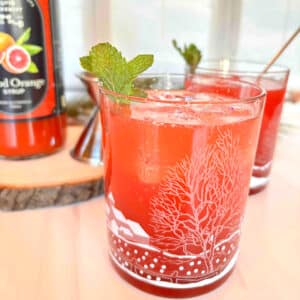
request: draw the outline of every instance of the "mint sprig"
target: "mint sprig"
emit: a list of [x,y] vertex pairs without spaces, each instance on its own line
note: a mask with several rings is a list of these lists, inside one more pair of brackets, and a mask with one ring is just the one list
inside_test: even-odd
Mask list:
[[192,43],[188,45],[185,44],[183,48],[183,49],[179,47],[176,41],[177,40],[172,40],[172,43],[174,47],[178,52],[184,59],[188,66],[189,66],[190,70],[191,73],[195,73],[195,71],[200,62],[202,58],[202,53],[200,49],[198,49],[196,45]]
[[139,55],[127,62],[126,58],[122,56],[121,52],[109,43],[101,43],[92,47],[88,56],[81,57],[80,60],[81,66],[87,71],[91,73],[101,81],[105,89],[129,96],[132,95],[139,96],[144,95],[141,91],[134,87],[133,81],[137,78],[137,76],[149,68],[153,63],[154,58],[153,55]]

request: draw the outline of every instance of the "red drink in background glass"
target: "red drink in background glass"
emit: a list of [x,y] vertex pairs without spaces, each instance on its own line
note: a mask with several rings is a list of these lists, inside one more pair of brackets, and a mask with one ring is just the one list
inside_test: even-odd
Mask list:
[[[267,93],[263,119],[261,128],[259,141],[256,155],[255,164],[258,168],[253,170],[253,174],[259,177],[266,176],[269,174],[272,160],[275,148],[276,140],[284,99],[286,89],[286,85],[279,84],[275,81],[262,79],[260,83],[262,87],[263,86]],[[261,170],[260,168],[261,166],[267,166]]]
[[260,75],[265,65],[256,63],[239,61],[217,60],[207,61],[202,63],[200,68],[197,69],[196,74],[189,75],[186,81],[186,86],[193,86],[193,90],[197,90],[197,78],[198,74],[209,76],[230,78],[236,80],[249,81],[259,85],[267,91],[265,107],[256,155],[250,186],[250,195],[262,190],[268,185],[276,142],[279,125],[289,73],[287,68],[279,66],[272,66],[267,73]]
[[[192,294],[202,292],[221,282],[229,275],[237,259],[240,227],[245,205],[261,120],[264,96],[260,89],[250,84],[222,80],[218,83],[213,79],[210,83],[210,90],[200,94],[178,89],[178,79],[184,84],[184,76],[164,77],[165,76],[152,77],[154,84],[145,87],[155,89],[148,92],[148,98],[132,98],[130,103],[120,104],[112,99],[122,99],[122,95],[115,96],[103,90],[101,109],[102,113],[105,180],[105,189],[107,208],[107,221],[110,252],[110,256],[116,268],[124,277],[137,286],[151,292],[171,296]],[[166,84],[169,88],[174,86],[175,90],[167,91],[162,90]],[[221,85],[226,81],[226,92]],[[149,77],[145,77],[149,85]]]

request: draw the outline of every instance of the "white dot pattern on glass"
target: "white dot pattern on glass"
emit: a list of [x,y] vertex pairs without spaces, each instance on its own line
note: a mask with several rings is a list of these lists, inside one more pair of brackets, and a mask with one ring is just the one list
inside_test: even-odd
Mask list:
[[[205,255],[197,256],[194,258],[183,258],[178,259],[176,264],[172,265],[172,257],[166,256],[164,252],[156,251],[147,247],[146,249],[127,240],[126,241],[112,234],[110,237],[110,243],[112,251],[112,255],[116,258],[119,264],[128,270],[135,272],[140,276],[149,280],[162,281],[167,281],[169,282],[172,277],[176,276],[176,281],[185,280],[184,283],[190,277],[192,281],[207,277],[211,271],[206,268]],[[222,270],[232,258],[235,253],[234,249],[237,248],[235,242],[231,241],[231,243],[221,244],[217,246],[213,263],[214,270]],[[237,237],[235,241],[238,241],[238,235]]]

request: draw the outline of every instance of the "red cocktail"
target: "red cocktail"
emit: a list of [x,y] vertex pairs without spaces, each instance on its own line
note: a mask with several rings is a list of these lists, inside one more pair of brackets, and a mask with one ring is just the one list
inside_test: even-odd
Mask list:
[[187,290],[198,293],[220,282],[230,273],[237,259],[241,225],[257,143],[263,107],[264,94],[261,89],[251,84],[223,79],[205,79],[204,85],[210,86],[205,92],[197,93],[183,88],[185,76],[154,76],[140,78],[136,84],[148,90],[147,98],[128,97],[102,90],[101,105],[103,128],[104,161],[105,173],[105,189],[107,208],[107,223],[111,258],[118,271],[132,283],[151,292],[169,295],[187,295]]
[[[250,187],[250,193],[255,193],[265,188],[268,183],[276,141],[287,83],[288,79],[289,71],[287,68],[276,66],[271,67],[267,73],[261,75],[261,71],[264,69],[264,65],[255,63],[236,61],[221,60],[217,61],[209,61],[201,63],[201,68],[196,69],[198,74],[209,76],[221,76],[237,80],[243,80],[258,84],[265,89],[267,93],[263,119],[259,139]],[[189,87],[192,84],[195,88],[197,84],[197,75],[190,75],[186,83]]]

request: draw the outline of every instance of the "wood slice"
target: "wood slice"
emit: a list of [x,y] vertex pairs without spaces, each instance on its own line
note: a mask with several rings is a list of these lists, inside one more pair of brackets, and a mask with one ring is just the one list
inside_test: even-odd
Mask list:
[[52,155],[36,159],[18,161],[0,160],[0,209],[5,210],[21,210],[26,209],[69,204],[88,200],[103,193],[103,167],[94,167],[84,163],[76,161],[70,156],[70,152],[80,135],[83,129],[81,126],[70,126],[68,129],[68,137],[64,149]]

